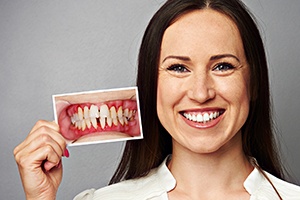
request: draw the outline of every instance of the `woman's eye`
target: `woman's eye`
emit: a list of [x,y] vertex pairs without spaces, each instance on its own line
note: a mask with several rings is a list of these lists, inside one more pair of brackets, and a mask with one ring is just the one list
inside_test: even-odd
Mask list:
[[181,64],[173,64],[175,65],[171,65],[171,66],[167,68],[167,70],[172,71],[179,73],[182,73],[190,71],[183,65]]
[[234,66],[228,63],[220,63],[216,65],[213,69],[215,71],[222,71],[220,72],[231,70],[235,68]]

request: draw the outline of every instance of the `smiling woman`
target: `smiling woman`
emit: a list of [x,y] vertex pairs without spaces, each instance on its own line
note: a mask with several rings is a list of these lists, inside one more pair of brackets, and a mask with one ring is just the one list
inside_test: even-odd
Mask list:
[[[176,159],[176,150],[178,144],[198,153],[210,153],[218,151],[229,146],[232,148],[231,141],[237,134],[241,135],[240,130],[247,118],[249,111],[250,94],[249,83],[250,73],[244,53],[243,46],[239,32],[235,24],[227,16],[213,10],[208,9],[206,10],[197,10],[184,15],[167,28],[162,39],[158,80],[157,103],[157,108],[158,116],[160,121],[176,143],[173,142],[173,156],[172,161]],[[242,146],[236,142],[241,151]],[[197,117],[201,121],[202,117],[202,122],[198,122]]]
[[[97,190],[91,189],[78,194],[74,199],[252,199],[299,199],[300,187],[283,181],[284,175],[272,129],[271,120],[267,63],[264,48],[257,26],[242,2],[238,0],[168,0],[156,13],[151,20],[144,35],[140,50],[137,83],[139,89],[140,105],[144,140],[127,141],[121,162],[112,179],[109,186]],[[61,178],[61,160],[66,145],[60,135],[58,126],[50,122],[40,121],[32,130],[28,138],[15,149],[15,155],[19,168],[27,198],[55,197]]]

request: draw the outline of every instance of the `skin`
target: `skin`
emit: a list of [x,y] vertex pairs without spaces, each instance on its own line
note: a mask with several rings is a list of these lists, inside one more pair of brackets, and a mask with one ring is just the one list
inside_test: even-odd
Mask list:
[[[249,199],[249,195],[243,187],[243,183],[253,168],[248,161],[242,150],[241,129],[247,118],[249,110],[250,93],[249,80],[249,67],[246,60],[240,34],[235,24],[226,16],[210,9],[192,11],[180,17],[165,31],[162,42],[159,66],[157,105],[157,113],[162,124],[172,136],[173,146],[172,158],[168,166],[177,181],[176,188],[169,193],[169,199]],[[220,111],[219,117],[206,123],[191,122],[184,117],[182,113],[202,114],[211,111]]]

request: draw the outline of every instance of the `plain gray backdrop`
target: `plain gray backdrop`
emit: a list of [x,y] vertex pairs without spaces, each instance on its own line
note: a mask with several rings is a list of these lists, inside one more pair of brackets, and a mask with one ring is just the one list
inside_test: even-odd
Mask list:
[[[113,0],[109,1],[73,0],[28,0],[0,0],[0,85],[1,97],[0,120],[1,129],[0,152],[0,199],[25,199],[17,167],[13,155],[13,150],[27,135],[38,119],[54,120],[51,95],[70,92],[131,86],[135,85],[137,56],[141,38],[148,22],[154,13],[164,1],[160,0]],[[300,42],[299,38],[300,26],[300,0],[243,0],[257,18],[265,44],[270,68],[270,81],[274,105],[274,118],[279,133],[277,138],[280,142],[284,161],[291,173],[294,183],[300,183],[300,161],[299,157],[300,145],[299,123],[300,69],[299,63]],[[63,158],[64,174],[63,180],[57,195],[57,199],[71,199],[78,193],[85,189],[102,187],[106,185],[117,165],[123,148],[124,142],[75,147],[69,148],[70,158]]]

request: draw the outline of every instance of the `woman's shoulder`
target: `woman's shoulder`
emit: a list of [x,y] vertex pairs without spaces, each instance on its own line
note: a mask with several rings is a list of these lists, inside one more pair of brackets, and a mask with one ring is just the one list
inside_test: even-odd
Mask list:
[[279,195],[280,195],[282,199],[295,200],[300,200],[300,187],[296,185],[280,179],[269,173],[265,171],[260,171],[256,169],[255,168],[246,181],[244,185],[247,190],[251,195],[252,199],[278,199]]
[[175,187],[175,180],[168,170],[164,162],[159,167],[151,170],[147,176],[135,179],[127,180],[114,184],[98,189],[99,190],[91,189],[82,192],[75,197],[74,200],[95,200],[99,199],[104,200],[108,199],[111,200],[118,200],[123,199],[121,200],[144,199],[151,199],[155,197],[158,199],[165,199],[168,191]]
[[300,186],[296,185],[278,178],[266,172],[266,173],[270,180],[274,185],[276,189],[277,189],[279,193],[282,197],[284,199],[299,200],[300,198]]

